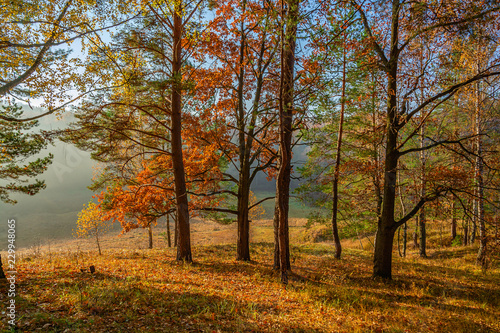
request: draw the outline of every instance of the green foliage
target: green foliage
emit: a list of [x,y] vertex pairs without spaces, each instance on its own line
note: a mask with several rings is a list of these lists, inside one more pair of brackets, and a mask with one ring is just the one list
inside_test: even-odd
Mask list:
[[313,211],[308,215],[306,225],[305,224],[306,229],[310,229],[313,224],[320,224],[324,225],[328,224],[329,220],[329,219],[320,212],[318,211]]
[[[43,158],[34,158],[41,150],[45,148],[50,141],[49,134],[43,131],[36,133],[32,130],[39,124],[36,120],[27,122],[17,122],[0,120],[0,181],[0,200],[7,203],[15,204],[17,201],[10,198],[10,193],[22,193],[30,195],[34,195],[46,187],[44,181],[37,179],[30,181],[29,178],[35,177],[44,172],[52,161],[53,155],[51,154]],[[18,118],[23,115],[22,107],[15,104],[1,105],[1,114],[6,117]]]
[[452,241],[451,245],[453,246],[451,247],[455,247],[462,246],[463,240],[462,242],[462,238],[457,236],[458,237],[455,237]]
[[206,219],[214,221],[222,225],[227,225],[231,224],[236,221],[232,218],[227,218],[228,214],[219,212],[202,212],[201,215]]

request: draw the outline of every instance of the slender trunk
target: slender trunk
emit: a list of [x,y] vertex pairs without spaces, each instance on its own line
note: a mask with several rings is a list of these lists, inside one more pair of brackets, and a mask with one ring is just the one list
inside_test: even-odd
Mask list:
[[170,216],[168,213],[166,217],[167,219],[167,224],[166,222],[167,232],[167,242],[169,249],[171,246],[171,239],[170,222]]
[[280,269],[279,238],[279,215],[278,194],[278,188],[276,185],[275,207],[273,222],[274,236],[274,257],[273,268],[274,270],[278,270]]
[[486,267],[486,255],[487,241],[486,228],[484,218],[484,195],[483,172],[482,150],[481,129],[481,105],[480,84],[479,80],[476,84],[477,91],[476,102],[476,143],[475,177],[476,179],[476,204],[477,210],[475,216],[479,225],[479,238],[480,244],[476,260],[477,264],[482,266],[483,268]]
[[1,254],[0,256],[0,279],[6,279],[5,272],[4,274],[3,266],[1,258]]
[[174,243],[174,247],[177,247],[178,245],[178,221],[176,213],[174,211]]
[[[401,206],[402,216],[406,216],[406,208],[403,197],[402,191],[402,187],[399,178],[400,180],[399,173],[398,176],[398,185],[400,202]],[[400,257],[405,257],[406,255],[407,241],[407,223],[404,223],[403,228],[403,249],[402,254],[400,251]],[[398,251],[399,249],[399,229],[398,231]]]
[[99,256],[100,255],[102,255],[100,244],[99,238],[99,234],[97,232],[96,234],[96,242],[98,249]]
[[413,245],[414,249],[417,249],[419,246],[418,241],[419,223],[419,215],[416,215],[415,218],[415,229],[413,235]]
[[182,2],[178,1],[173,15],[172,62],[172,83],[171,110],[172,140],[171,138],[173,174],[174,173],[178,231],[177,261],[192,262],[188,200],[186,188],[182,146],[182,106],[181,102],[182,88],[182,74],[181,70],[182,64],[182,19],[181,14],[183,9]]
[[408,227],[407,223],[404,223],[403,230],[403,257],[406,257],[407,245],[407,233]]
[[[423,258],[427,257],[426,252],[426,221],[425,206],[420,209],[419,223],[420,239],[419,255]],[[426,161],[424,150],[420,152],[421,170],[421,198],[424,198],[426,195]],[[420,134],[421,135],[420,146],[422,149],[425,145],[424,139],[425,133],[425,125],[422,124]]]
[[[475,217],[473,217],[470,222],[469,233],[470,231],[469,244],[473,244],[475,242],[477,231],[477,226],[476,221],[477,221]],[[476,209],[476,204],[474,201],[473,206],[473,213],[474,215],[477,208]]]
[[451,236],[452,242],[457,236],[457,227],[456,208],[456,200],[454,196],[451,205],[451,212],[452,216],[451,223]]
[[469,238],[468,234],[469,228],[469,218],[464,216],[463,220],[463,244],[464,246],[468,245]]
[[[281,22],[286,22],[286,33],[283,28],[284,36],[282,36],[281,69],[280,96],[279,101],[279,121],[280,151],[279,170],[277,178],[279,225],[280,262],[281,280],[285,285],[288,281],[287,272],[287,263],[289,259],[289,249],[287,240],[288,236],[288,223],[289,193],[291,170],[291,150],[293,115],[293,105],[294,93],[293,88],[296,38],[299,12],[299,0],[288,0],[287,17]],[[284,14],[283,7],[281,12]]]
[[153,238],[152,227],[150,223],[147,228],[148,232],[148,247],[149,249],[153,249]]
[[332,227],[333,237],[335,248],[335,258],[340,260],[341,256],[342,249],[339,236],[337,219],[338,215],[338,186],[340,171],[340,164],[342,143],[343,129],[345,106],[345,99],[346,77],[346,61],[345,38],[345,31],[344,34],[343,56],[342,69],[342,82],[341,105],[338,134],[338,139],[337,144],[335,165],[334,174],[333,185],[332,183],[333,191],[332,214]]

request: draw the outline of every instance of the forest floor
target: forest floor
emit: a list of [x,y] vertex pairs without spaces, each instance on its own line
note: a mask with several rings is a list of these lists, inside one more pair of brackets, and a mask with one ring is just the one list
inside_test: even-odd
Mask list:
[[[342,260],[334,260],[332,244],[300,242],[309,231],[301,219],[291,224],[291,244],[292,273],[287,287],[280,284],[278,275],[272,268],[273,246],[269,241],[273,231],[269,220],[253,224],[251,252],[252,262],[235,261],[234,226],[219,226],[208,223],[193,223],[193,264],[176,263],[174,249],[166,247],[155,237],[157,249],[146,250],[144,231],[119,237],[109,236],[100,257],[90,246],[72,241],[19,253],[17,263],[18,273],[16,307],[18,331],[25,332],[358,332],[500,332],[500,267],[498,259],[492,260],[486,272],[474,265],[476,247],[445,246],[446,238],[434,228],[430,230],[428,259],[419,258],[415,249],[409,248],[405,259],[394,252],[393,281],[386,282],[372,279],[372,247],[367,239],[345,240]],[[7,298],[3,284],[0,299],[3,313]],[[5,317],[1,318],[0,331],[9,332]],[[95,265],[96,272],[91,274],[88,268]]]

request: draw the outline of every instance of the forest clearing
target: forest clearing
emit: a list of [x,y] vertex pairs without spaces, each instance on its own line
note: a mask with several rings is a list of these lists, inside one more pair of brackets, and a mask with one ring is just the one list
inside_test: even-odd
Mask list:
[[[21,273],[18,280],[19,296],[18,311],[23,314],[18,323],[20,332],[226,332],[500,332],[500,258],[495,257],[486,272],[475,266],[475,247],[451,246],[449,238],[440,234],[445,226],[436,221],[429,224],[429,258],[423,259],[418,256],[418,249],[409,249],[406,258],[395,257],[395,273],[392,281],[374,280],[371,275],[372,247],[367,240],[350,239],[343,241],[345,254],[341,260],[335,259],[331,242],[306,243],[301,239],[309,233],[302,221],[292,221],[291,236],[292,275],[287,286],[282,285],[276,272],[272,267],[272,243],[264,241],[272,237],[272,222],[268,220],[254,226],[251,262],[234,261],[235,243],[215,244],[220,239],[228,240],[234,237],[234,228],[201,222],[193,224],[194,253],[197,259],[192,265],[175,262],[175,249],[166,247],[166,242],[159,237],[155,238],[156,249],[147,249],[147,236],[143,231],[121,237],[109,235],[103,246],[103,255],[99,256],[92,241],[70,241],[49,247],[33,248],[21,253],[18,268]],[[87,268],[95,265],[95,273],[91,274]]]

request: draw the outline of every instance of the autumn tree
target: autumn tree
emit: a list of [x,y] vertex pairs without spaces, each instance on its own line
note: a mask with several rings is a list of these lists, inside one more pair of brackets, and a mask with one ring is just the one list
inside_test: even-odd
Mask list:
[[[200,47],[197,54],[201,58],[209,57],[213,62],[211,67],[196,72],[197,88],[202,94],[198,97],[206,99],[212,96],[218,96],[213,106],[219,117],[225,119],[232,139],[222,136],[214,138],[223,152],[229,168],[236,169],[236,174],[225,171],[225,179],[229,185],[222,194],[234,198],[237,204],[234,209],[226,206],[207,208],[207,210],[225,215],[235,215],[238,227],[236,259],[246,261],[250,260],[249,223],[249,213],[258,203],[249,203],[252,183],[259,172],[265,172],[269,175],[274,174],[273,166],[275,165],[277,137],[272,129],[276,122],[274,110],[277,85],[275,78],[277,68],[278,38],[273,32],[277,25],[273,17],[275,2],[245,1],[219,1],[214,3],[215,15],[201,39]],[[234,201],[229,197],[228,203]],[[273,199],[269,197],[262,200]]]
[[281,282],[286,284],[288,281],[287,272],[289,268],[288,220],[290,183],[291,171],[291,151],[293,123],[294,103],[294,70],[296,46],[297,29],[299,22],[299,10],[300,0],[292,0],[282,5],[282,12],[284,16],[282,20],[283,24],[282,30],[281,68],[279,98],[279,144],[280,148],[279,153],[278,173],[276,182],[277,190],[277,212],[279,232],[279,254],[280,262]]
[[[392,254],[395,231],[419,211],[425,203],[447,192],[448,188],[440,187],[427,192],[407,215],[396,222],[395,217],[396,184],[398,168],[398,162],[402,156],[433,148],[451,141],[431,143],[425,147],[405,150],[404,146],[408,139],[416,134],[424,123],[422,122],[405,138],[400,138],[400,132],[416,114],[421,114],[421,120],[426,119],[440,104],[449,99],[463,87],[482,79],[499,74],[496,60],[479,72],[458,82],[445,82],[445,77],[437,75],[433,81],[443,83],[436,86],[446,86],[443,90],[432,89],[418,102],[413,93],[429,75],[429,71],[422,72],[417,75],[412,75],[405,70],[412,65],[412,51],[417,40],[425,37],[427,43],[432,46],[432,57],[428,59],[428,65],[437,64],[451,49],[438,41],[454,39],[475,24],[485,24],[496,17],[499,8],[486,3],[482,4],[469,1],[457,3],[426,2],[410,3],[394,0],[381,10],[375,3],[370,2],[361,4],[356,1],[350,1],[363,23],[365,31],[370,38],[370,46],[377,55],[377,63],[386,75],[387,109],[386,118],[387,126],[386,130],[387,136],[386,142],[384,188],[382,211],[376,239],[374,259],[374,276],[390,279],[392,275]],[[376,8],[377,12],[372,11]]]
[[[8,121],[0,118],[0,200],[14,205],[17,201],[9,196],[13,193],[21,193],[29,195],[34,195],[46,187],[45,182],[39,179],[31,180],[34,177],[41,175],[52,161],[53,155],[49,154],[45,157],[37,157],[41,150],[47,147],[47,144],[51,141],[45,132],[35,133],[31,130],[39,124],[37,120],[20,123]],[[17,118],[23,115],[22,107],[15,104],[1,104],[2,114],[9,117]]]
[[82,238],[86,238],[90,237],[95,239],[98,250],[99,255],[102,255],[101,248],[101,244],[102,236],[108,231],[110,226],[109,221],[105,219],[103,213],[98,206],[93,202],[89,202],[82,210],[78,215],[77,228],[74,232],[75,237]]
[[[99,32],[117,25],[126,20],[123,3],[118,1],[98,2],[82,0],[28,1],[1,1],[2,14],[0,18],[0,78],[0,97],[10,96],[18,100],[29,102],[38,99],[46,110],[38,115],[27,117],[21,115],[1,114],[0,118],[9,121],[30,121],[61,110],[94,88],[88,78],[80,75],[77,70],[83,66],[79,58],[69,56],[70,51],[63,49],[78,40],[82,42],[83,49],[92,44]],[[78,88],[81,93],[76,95],[70,91]]]
[[[118,88],[106,94],[96,94],[81,105],[77,123],[66,134],[66,139],[76,141],[81,148],[93,151],[93,157],[111,165],[118,174],[132,164],[140,165],[144,163],[141,167],[148,175],[130,172],[130,183],[122,183],[119,187],[127,186],[130,190],[139,189],[144,201],[149,195],[144,188],[157,188],[162,191],[152,195],[163,195],[163,201],[175,200],[178,237],[178,249],[177,260],[192,262],[189,223],[190,199],[196,207],[196,197],[205,197],[218,190],[216,183],[220,178],[220,155],[213,137],[224,135],[224,124],[213,120],[212,109],[208,107],[213,100],[203,101],[193,98],[197,91],[191,79],[196,69],[190,58],[198,42],[197,36],[201,27],[192,21],[202,2],[186,6],[181,2],[161,2],[153,4],[144,4],[145,15],[118,35],[114,44],[104,45],[92,55],[92,60],[88,67],[91,72],[105,80],[112,80]],[[145,205],[145,211],[151,210],[152,206]],[[113,66],[108,66],[110,59]]]

